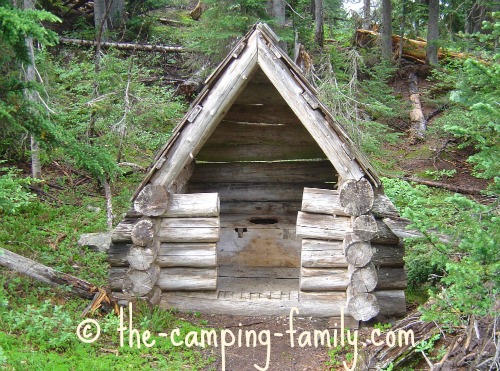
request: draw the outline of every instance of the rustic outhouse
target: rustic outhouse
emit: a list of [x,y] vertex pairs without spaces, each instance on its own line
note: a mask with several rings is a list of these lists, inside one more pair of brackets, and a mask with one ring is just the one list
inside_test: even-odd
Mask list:
[[344,131],[318,99],[316,92],[293,61],[279,48],[277,36],[265,24],[257,24],[238,44],[207,80],[205,86],[166,144],[158,153],[147,175],[133,197],[134,208],[114,230],[109,258],[111,266],[110,287],[123,300],[140,297],[166,308],[238,315],[283,315],[296,306],[304,316],[338,317],[344,307],[345,314],[359,320],[367,320],[378,314],[397,315],[404,313],[406,280],[403,265],[403,247],[382,219],[398,217],[397,211],[384,193],[378,176]]

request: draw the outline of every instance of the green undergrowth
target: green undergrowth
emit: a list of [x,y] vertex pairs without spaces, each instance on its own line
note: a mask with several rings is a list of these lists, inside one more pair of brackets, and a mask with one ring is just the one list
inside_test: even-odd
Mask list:
[[[143,369],[194,370],[208,367],[214,359],[209,350],[201,350],[197,347],[173,346],[169,339],[156,335],[179,327],[181,338],[190,331],[200,331],[201,320],[186,321],[178,319],[173,312],[150,308],[136,303],[133,314],[133,326],[142,333],[147,330],[152,332],[156,345],[150,348],[143,346],[139,349],[128,346],[127,340],[121,348],[118,331],[119,319],[115,314],[96,313],[90,317],[100,323],[101,337],[94,344],[86,344],[79,340],[76,334],[77,325],[84,319],[79,317],[90,301],[73,297],[63,288],[54,288],[4,268],[0,268],[0,370],[100,370]],[[106,230],[106,211],[104,197],[82,195],[84,185],[69,191],[61,191],[57,196],[60,202],[41,201],[37,199],[22,200],[14,212],[2,213],[0,224],[0,246],[63,272],[68,273],[100,286],[106,286],[109,269],[105,254],[95,252],[76,245],[80,233],[102,231]],[[129,198],[138,180],[135,175],[129,179],[120,179],[115,188],[114,204],[118,221],[129,205]],[[42,184],[42,188],[48,193],[50,189]],[[123,338],[128,339],[129,334],[127,330]],[[127,309],[124,323],[128,321]]]

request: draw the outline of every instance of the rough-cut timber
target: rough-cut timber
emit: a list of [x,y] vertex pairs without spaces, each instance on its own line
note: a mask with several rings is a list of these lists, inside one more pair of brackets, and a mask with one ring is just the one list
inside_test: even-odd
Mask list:
[[376,288],[378,281],[378,277],[376,268],[373,264],[369,264],[364,267],[354,267],[350,265],[348,268],[349,284],[353,291],[353,294],[362,293],[368,293],[372,291]]
[[346,180],[342,185],[340,189],[340,204],[343,209],[348,215],[357,216],[367,213],[371,210],[374,202],[374,193],[372,185],[364,178],[358,180]]
[[153,265],[147,270],[143,270],[129,269],[126,274],[123,280],[123,292],[133,295],[138,296],[142,296],[146,295],[151,292],[157,281],[160,273],[160,269],[157,265]]
[[367,265],[372,260],[373,256],[373,251],[370,242],[357,239],[353,234],[348,234],[343,241],[343,249],[346,261],[355,267],[363,267]]
[[135,245],[144,247],[148,245],[153,239],[154,235],[154,225],[152,220],[148,219],[143,219],[145,220],[141,220],[133,226],[131,233],[131,237],[132,241]]
[[353,223],[353,232],[356,237],[361,240],[365,241],[369,241],[374,238],[377,232],[377,223],[374,216],[370,214],[371,215],[362,215],[356,218]]
[[380,311],[380,306],[376,296],[372,294],[368,293],[354,293],[351,287],[347,288],[347,309],[349,314],[356,319],[362,321],[366,321],[376,316]]
[[148,216],[157,216],[161,215],[166,211],[168,207],[169,197],[168,193],[164,187],[159,185],[155,185],[149,184],[142,189],[140,193],[137,197],[134,202],[134,209],[138,212]]

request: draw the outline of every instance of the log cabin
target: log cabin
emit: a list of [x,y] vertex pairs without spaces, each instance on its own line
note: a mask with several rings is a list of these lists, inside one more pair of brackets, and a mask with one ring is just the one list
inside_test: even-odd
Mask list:
[[110,287],[120,302],[141,299],[162,307],[218,314],[246,315],[287,315],[292,307],[298,308],[301,316],[338,317],[344,312],[346,321],[366,321],[380,314],[387,316],[404,315],[406,279],[403,260],[404,250],[400,240],[382,220],[399,217],[396,208],[384,194],[380,179],[370,164],[318,98],[318,94],[296,65],[278,45],[278,38],[266,24],[256,24],[206,80],[204,87],[181,122],[175,128],[168,143],[158,152],[146,176],[132,198],[133,208],[115,228],[109,253],[110,271]]

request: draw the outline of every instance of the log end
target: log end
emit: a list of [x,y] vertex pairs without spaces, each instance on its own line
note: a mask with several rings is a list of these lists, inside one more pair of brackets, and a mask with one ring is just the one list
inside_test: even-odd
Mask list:
[[157,185],[147,184],[141,191],[137,197],[134,202],[134,209],[143,215],[152,216],[159,216],[163,214],[168,208],[169,196],[167,190],[163,186]]
[[367,179],[363,178],[358,181],[352,179],[348,180],[341,186],[339,195],[340,199],[340,204],[346,213],[353,216],[359,216],[367,213],[372,209],[374,200],[374,191],[372,186]]

